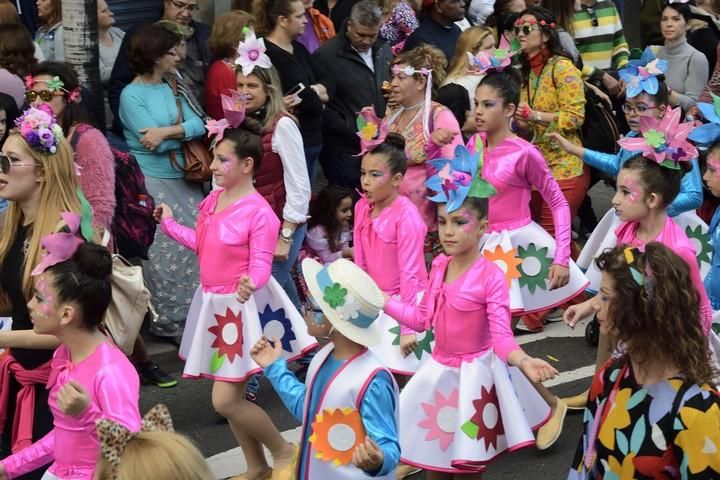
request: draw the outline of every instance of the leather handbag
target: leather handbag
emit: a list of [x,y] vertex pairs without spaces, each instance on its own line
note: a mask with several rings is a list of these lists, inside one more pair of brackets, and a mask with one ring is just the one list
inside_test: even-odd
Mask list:
[[[133,265],[120,255],[112,254],[112,273],[111,278],[112,298],[102,322],[103,330],[109,335],[120,350],[127,355],[132,354],[135,342],[138,336],[145,317],[148,311],[153,312],[150,300],[150,294],[145,284],[141,266]],[[102,244],[106,246],[110,236],[106,230]]]
[[[182,150],[185,162],[184,167],[180,166],[174,151],[169,152],[169,156],[172,166],[176,169],[184,172],[184,177],[186,181],[194,183],[203,183],[208,181],[213,177],[209,167],[213,160],[213,157],[203,143],[198,139],[182,142]],[[177,83],[173,81],[172,86],[176,100],[178,112],[176,125],[181,124],[183,120],[182,113],[182,107],[177,88]]]

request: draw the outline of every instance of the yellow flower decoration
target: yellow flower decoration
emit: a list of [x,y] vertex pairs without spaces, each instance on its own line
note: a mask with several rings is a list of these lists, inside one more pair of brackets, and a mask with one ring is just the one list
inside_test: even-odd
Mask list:
[[605,420],[602,424],[599,431],[598,438],[604,446],[613,451],[615,447],[616,430],[625,428],[632,422],[628,411],[627,404],[633,392],[630,388],[625,388],[617,392],[616,396],[609,412]]
[[705,412],[689,407],[685,407],[680,410],[680,417],[683,423],[687,428],[678,433],[675,442],[684,452],[690,472],[694,474],[700,473],[709,468],[716,472],[720,472],[720,408],[718,404],[714,404]]
[[360,134],[363,139],[368,140],[372,140],[377,136],[378,132],[378,125],[374,123],[366,123],[366,125],[360,130]]

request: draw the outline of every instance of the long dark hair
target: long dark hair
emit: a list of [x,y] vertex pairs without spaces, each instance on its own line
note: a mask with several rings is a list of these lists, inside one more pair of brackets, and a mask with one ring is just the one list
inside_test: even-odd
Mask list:
[[328,185],[321,190],[310,206],[309,212],[310,218],[308,222],[308,228],[313,228],[317,226],[321,226],[325,229],[328,240],[328,245],[331,251],[335,252],[338,248],[338,239],[342,226],[338,221],[336,215],[336,211],[343,199],[348,198],[352,198],[352,191],[348,188],[337,185]]
[[15,119],[18,118],[20,113],[14,98],[7,94],[0,92],[0,111],[4,111],[6,116],[6,127],[4,135],[0,137],[0,146],[1,148],[13,127]]
[[[65,63],[46,61],[38,64],[32,69],[31,74],[34,77],[42,75],[47,75],[53,77],[58,76],[64,85],[64,89],[70,92],[79,87],[80,85],[77,75],[73,68]],[[72,102],[68,101],[68,94],[66,91],[65,96],[67,103],[65,108],[57,121],[67,136],[72,126],[81,123],[96,126],[93,120],[82,101],[78,101]]]
[[[532,15],[537,21],[540,28],[540,32],[547,35],[548,39],[546,46],[552,56],[558,56],[566,58],[572,62],[572,56],[562,47],[556,27],[552,29],[551,24],[556,23],[556,19],[552,12],[542,7],[529,7],[519,14],[518,19],[525,15]],[[529,80],[530,66],[528,57],[523,54],[520,58],[522,74],[526,85]],[[540,24],[544,21],[545,25]]]
[[[604,252],[595,260],[598,269],[610,275],[615,285],[614,294],[610,300],[608,315],[612,329],[616,332],[632,359],[644,367],[651,359],[679,368],[689,381],[700,384],[712,383],[714,371],[711,365],[707,339],[702,328],[699,295],[691,279],[690,270],[686,262],[669,248],[659,242],[649,242],[643,252],[632,250],[632,265],[628,264],[625,248],[621,245]],[[631,268],[644,277],[642,284],[636,282]]]
[[575,12],[574,7],[574,0],[543,0],[543,4],[548,10],[554,14],[557,20],[557,24],[572,35],[574,34],[573,21]]

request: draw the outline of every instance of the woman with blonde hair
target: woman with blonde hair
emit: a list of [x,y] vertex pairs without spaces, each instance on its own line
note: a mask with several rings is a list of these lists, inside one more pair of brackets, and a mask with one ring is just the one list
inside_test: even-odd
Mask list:
[[205,104],[206,114],[217,121],[223,118],[223,112],[221,104],[221,95],[235,89],[235,76],[234,61],[237,55],[237,47],[240,41],[244,40],[246,27],[253,28],[255,21],[251,14],[241,10],[232,10],[217,18],[213,26],[208,44],[212,55],[216,60],[212,63],[208,71],[205,82]]
[[[0,349],[7,349],[0,359],[0,448],[3,454],[15,453],[41,438],[51,430],[53,423],[48,404],[48,391],[45,387],[50,373],[50,359],[60,340],[53,336],[34,333],[27,305],[33,295],[32,271],[41,259],[41,239],[57,230],[61,212],[81,213],[82,209],[72,150],[48,106],[28,109],[21,118],[20,128],[11,132],[4,144],[0,158],[0,198],[11,201],[0,236],[0,290],[7,310],[11,311],[12,322],[11,330],[0,332]],[[40,479],[45,469],[41,468],[23,478]]]

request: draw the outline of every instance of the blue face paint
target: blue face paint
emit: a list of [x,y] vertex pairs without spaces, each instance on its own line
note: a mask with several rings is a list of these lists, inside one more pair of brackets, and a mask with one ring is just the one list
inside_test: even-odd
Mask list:
[[311,320],[314,325],[318,326],[322,326],[325,322],[325,315],[318,305],[312,297],[308,297],[308,302],[306,306],[306,313],[311,313]]

